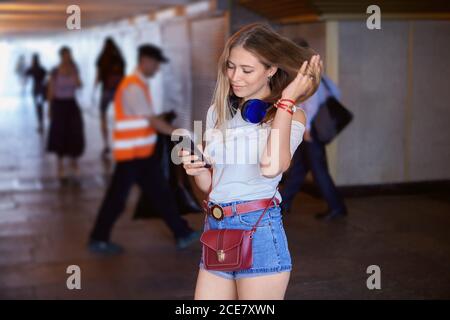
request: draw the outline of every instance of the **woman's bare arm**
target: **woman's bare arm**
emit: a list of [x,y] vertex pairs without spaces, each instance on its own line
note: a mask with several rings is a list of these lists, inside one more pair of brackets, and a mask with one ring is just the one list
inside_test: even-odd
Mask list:
[[[284,110],[278,109],[273,120],[265,149],[260,160],[260,169],[263,176],[270,178],[274,177],[284,172],[289,168],[291,159],[290,146],[291,123],[293,119],[301,122],[305,124],[304,116],[302,112],[296,112],[293,116]],[[282,98],[296,101],[300,97],[308,93],[314,87],[312,81],[306,73],[308,66],[306,61],[300,69],[297,76],[282,93]],[[310,62],[310,73],[314,75],[316,79],[320,79],[321,67],[320,56],[313,56]]]

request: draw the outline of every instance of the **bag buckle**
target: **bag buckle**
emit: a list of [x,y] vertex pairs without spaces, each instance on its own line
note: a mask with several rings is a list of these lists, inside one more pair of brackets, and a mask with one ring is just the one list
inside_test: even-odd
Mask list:
[[215,220],[219,221],[223,220],[224,216],[223,208],[221,206],[217,205],[213,205],[210,209],[210,212],[214,219],[217,219]]
[[217,253],[217,257],[219,262],[221,262],[221,263],[225,261],[225,254],[224,250],[218,250]]

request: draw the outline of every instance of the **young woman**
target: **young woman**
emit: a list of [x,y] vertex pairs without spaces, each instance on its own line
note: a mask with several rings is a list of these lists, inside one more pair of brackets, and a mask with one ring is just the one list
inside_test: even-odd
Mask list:
[[79,171],[77,159],[83,154],[85,145],[83,129],[83,124],[81,112],[75,97],[75,92],[81,85],[77,67],[74,62],[69,48],[64,47],[59,50],[61,62],[53,71],[49,82],[48,95],[48,100],[50,103],[49,111],[50,125],[47,150],[56,153],[58,160],[58,177],[63,184],[67,181],[66,171],[64,165],[64,157],[71,157],[71,173],[73,178],[78,177]]
[[[206,154],[212,163],[212,169],[203,168],[204,163],[186,151],[181,152],[183,165],[188,175],[192,175],[200,189],[209,194],[208,206],[219,205],[226,214],[220,221],[208,213],[205,222],[205,229],[251,229],[267,205],[268,209],[253,235],[253,264],[250,269],[234,271],[208,271],[201,260],[194,299],[284,299],[292,265],[280,212],[281,196],[276,189],[283,173],[288,169],[292,155],[302,140],[306,121],[304,113],[293,107],[312,95],[319,84],[322,66],[319,56],[309,49],[302,48],[262,24],[253,24],[241,29],[228,40],[219,62],[218,78],[212,104],[208,111],[206,123]],[[270,106],[263,120],[253,124],[241,111],[246,102],[252,99],[264,100]],[[262,136],[260,131],[267,132],[264,139],[256,138]],[[256,161],[242,161],[242,157]],[[240,160],[234,161],[236,155]]]

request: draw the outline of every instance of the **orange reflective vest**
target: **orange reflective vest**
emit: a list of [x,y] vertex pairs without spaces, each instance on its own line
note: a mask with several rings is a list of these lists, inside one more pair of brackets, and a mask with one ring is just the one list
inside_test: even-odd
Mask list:
[[122,102],[123,93],[126,88],[131,85],[137,85],[142,88],[149,102],[151,101],[150,93],[147,85],[137,75],[133,74],[124,78],[119,85],[114,98],[115,114],[115,121],[113,133],[113,153],[116,161],[128,161],[141,158],[145,158],[151,156],[154,152],[157,136],[156,131],[150,126],[149,119],[143,116],[131,116],[125,114]]

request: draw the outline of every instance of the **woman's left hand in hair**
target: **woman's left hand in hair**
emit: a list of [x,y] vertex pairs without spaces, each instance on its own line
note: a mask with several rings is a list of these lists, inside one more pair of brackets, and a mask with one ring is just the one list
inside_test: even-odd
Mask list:
[[300,68],[294,80],[283,90],[282,94],[282,98],[289,99],[296,101],[303,97],[307,97],[311,96],[313,92],[318,86],[320,82],[322,69],[322,61],[319,55],[314,55],[309,62],[305,61]]

